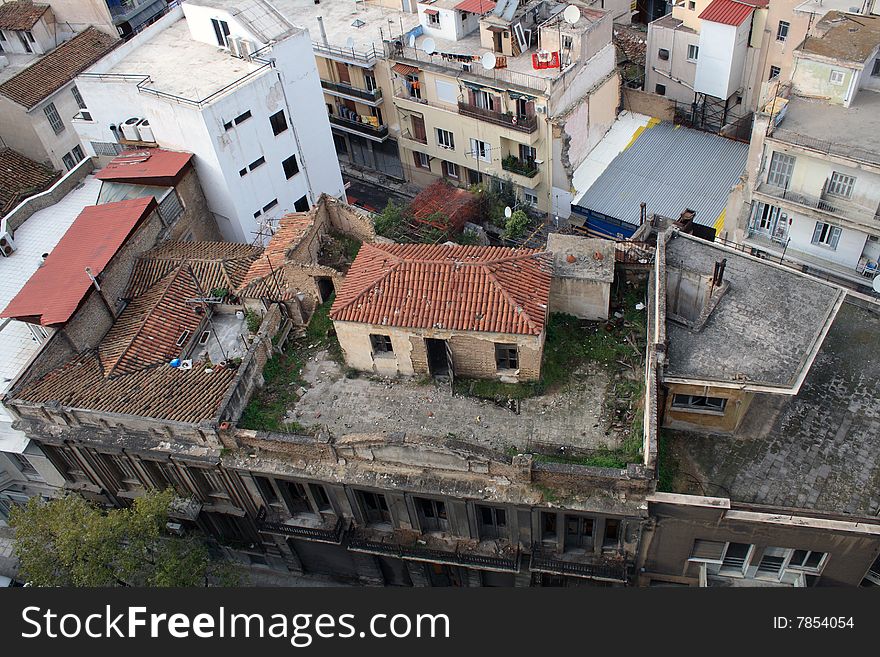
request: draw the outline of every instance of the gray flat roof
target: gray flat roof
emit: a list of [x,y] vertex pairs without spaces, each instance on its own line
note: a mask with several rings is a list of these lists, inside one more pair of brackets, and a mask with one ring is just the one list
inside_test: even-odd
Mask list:
[[688,235],[674,232],[666,245],[666,268],[679,268],[711,276],[716,262],[726,258],[727,263],[723,279],[730,285],[700,331],[696,332],[667,320],[668,353],[665,377],[734,384],[778,387],[781,391],[796,387],[799,378],[813,356],[845,293],[837,287],[794,271]]
[[606,239],[592,238],[556,233],[552,233],[548,236],[546,248],[553,256],[554,276],[590,280],[600,282],[612,282],[614,278],[615,260],[615,242]]
[[641,202],[646,202],[648,213],[677,218],[687,207],[696,211],[695,223],[721,229],[723,214],[731,188],[738,182],[746,164],[748,145],[712,134],[663,122],[644,130],[633,143],[616,157],[576,205],[638,226]]
[[728,497],[734,501],[839,513],[876,516],[880,511],[880,309],[869,310],[847,302],[842,306],[801,389],[797,396],[755,395],[742,426],[734,436],[708,436],[678,432],[670,437],[671,457],[677,465],[676,492]]

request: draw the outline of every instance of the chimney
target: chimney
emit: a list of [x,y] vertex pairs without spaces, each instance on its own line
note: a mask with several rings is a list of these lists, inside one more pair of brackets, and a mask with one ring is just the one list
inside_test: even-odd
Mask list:
[[325,46],[329,45],[327,36],[323,22],[322,16],[318,16],[317,19],[321,35],[322,41]]
[[720,261],[716,261],[713,274],[712,285],[714,287],[720,286],[723,281],[724,272],[726,267],[727,259],[725,258]]
[[640,219],[639,226],[644,225],[647,217],[646,208],[646,203],[641,201],[640,206]]

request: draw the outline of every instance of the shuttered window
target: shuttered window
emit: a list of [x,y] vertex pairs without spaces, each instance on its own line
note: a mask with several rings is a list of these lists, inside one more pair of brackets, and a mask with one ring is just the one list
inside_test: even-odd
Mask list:
[[694,542],[691,555],[689,560],[696,561],[702,561],[721,564],[726,546],[726,542],[713,541],[709,540],[697,539]]

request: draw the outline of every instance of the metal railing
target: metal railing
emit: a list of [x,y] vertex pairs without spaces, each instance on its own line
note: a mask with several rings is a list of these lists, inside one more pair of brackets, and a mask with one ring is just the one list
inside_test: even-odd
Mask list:
[[384,52],[377,50],[374,45],[359,51],[354,48],[342,48],[314,41],[312,43],[313,51],[322,56],[354,63],[366,67],[372,67],[376,62],[384,57]]
[[514,156],[509,156],[502,159],[502,169],[525,177],[532,178],[536,176],[539,173],[537,165],[519,159]]
[[458,547],[449,551],[431,548],[417,544],[405,545],[398,543],[383,542],[367,539],[361,536],[352,536],[349,540],[348,546],[351,551],[392,556],[403,559],[445,563],[464,566],[469,566],[508,572],[518,572],[518,551],[510,557],[478,554],[459,550]]
[[781,200],[785,200],[798,205],[823,212],[836,215],[862,223],[868,223],[879,220],[877,210],[861,206],[846,200],[833,197],[823,193],[821,196],[817,196],[766,183],[758,184],[757,192]]
[[365,135],[383,139],[388,137],[388,129],[387,125],[382,125],[375,127],[370,124],[346,119],[332,114],[329,118],[331,124],[342,128],[346,128]]
[[343,518],[338,517],[332,528],[322,528],[294,525],[266,519],[264,508],[257,517],[257,526],[260,531],[306,539],[337,544],[341,542],[344,526]]
[[328,91],[342,94],[370,102],[376,102],[382,98],[382,90],[377,88],[373,90],[365,89],[342,83],[338,83],[321,79],[321,86]]
[[847,159],[865,163],[876,166],[880,166],[880,153],[846,145],[823,140],[801,134],[787,129],[776,127],[768,134],[772,138],[793,145],[828,154],[838,155]]
[[559,559],[554,553],[545,550],[541,545],[535,545],[532,550],[530,568],[534,572],[542,572],[622,582],[628,582],[628,565],[625,560],[613,561],[609,559],[600,561],[571,561]]
[[479,119],[491,123],[509,128],[520,132],[531,133],[537,130],[537,116],[519,116],[511,114],[503,114],[499,112],[482,108],[459,101],[458,106],[459,114]]

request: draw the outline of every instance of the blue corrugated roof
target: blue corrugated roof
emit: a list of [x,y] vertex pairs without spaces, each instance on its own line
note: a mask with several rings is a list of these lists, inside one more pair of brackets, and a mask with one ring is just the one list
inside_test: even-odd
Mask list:
[[641,201],[646,202],[648,213],[676,218],[688,207],[696,212],[695,223],[713,227],[725,208],[731,187],[737,183],[746,166],[748,145],[716,135],[663,122],[644,130],[634,143],[616,157],[578,202],[577,206],[638,225]]

